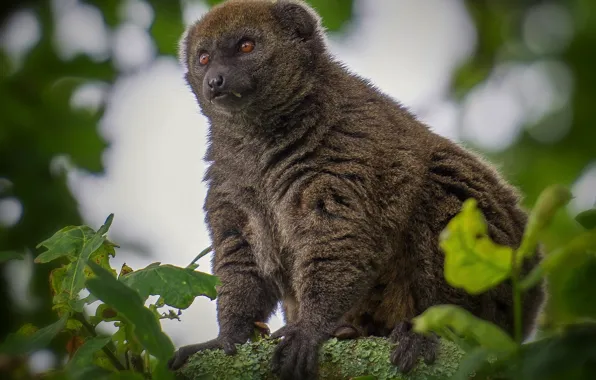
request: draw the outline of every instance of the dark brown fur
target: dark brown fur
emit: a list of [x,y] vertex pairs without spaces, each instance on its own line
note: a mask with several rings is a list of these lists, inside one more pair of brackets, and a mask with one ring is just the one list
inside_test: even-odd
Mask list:
[[[181,50],[188,81],[210,125],[207,180],[209,188],[205,209],[215,251],[213,269],[222,281],[217,301],[220,332],[217,340],[180,348],[170,367],[179,368],[190,354],[205,348],[221,348],[233,354],[234,344],[246,342],[256,321],[266,321],[281,300],[287,324],[276,336],[286,336],[279,344],[273,360],[274,368],[284,378],[305,378],[316,376],[317,348],[334,332],[341,337],[364,335],[388,336],[401,342],[391,358],[402,370],[410,370],[420,353],[429,361],[434,360],[435,341],[412,333],[409,321],[433,304],[456,304],[512,332],[512,296],[509,282],[476,297],[446,284],[443,274],[443,255],[438,246],[438,236],[466,199],[475,197],[487,220],[491,237],[499,244],[518,247],[527,220],[516,191],[504,181],[494,169],[477,156],[429,130],[397,102],[375,89],[369,82],[349,72],[328,52],[317,16],[309,8],[295,1],[235,0],[219,5],[189,29]],[[222,71],[226,79],[223,90],[240,93],[242,98],[225,97],[222,104],[212,103],[206,79]],[[534,289],[524,299],[524,331],[527,335],[542,299],[541,287]],[[255,51],[245,55],[236,52],[234,43],[247,36],[256,42]],[[211,53],[211,63],[204,68],[197,64],[198,55],[204,51]]]

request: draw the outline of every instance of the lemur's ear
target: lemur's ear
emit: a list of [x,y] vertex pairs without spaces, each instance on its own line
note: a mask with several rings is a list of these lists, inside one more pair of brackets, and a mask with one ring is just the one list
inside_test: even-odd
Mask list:
[[292,0],[278,0],[273,6],[273,14],[279,22],[283,29],[288,31],[293,37],[305,40],[309,40],[316,36],[321,24],[320,16],[317,14],[315,10],[302,1]]

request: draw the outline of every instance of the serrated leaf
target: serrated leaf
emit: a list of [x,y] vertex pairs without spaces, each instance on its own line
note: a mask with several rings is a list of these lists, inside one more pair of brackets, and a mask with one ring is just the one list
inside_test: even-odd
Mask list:
[[75,260],[78,255],[82,250],[83,242],[90,240],[95,232],[89,226],[68,226],[63,228],[47,239],[36,246],[36,248],[46,247],[46,251],[38,255],[33,262],[38,263],[46,263],[67,256],[71,261]]
[[[111,272],[115,276],[117,275],[116,271],[112,268],[109,261],[110,257],[115,257],[115,245],[106,241],[90,256],[90,260],[99,265],[103,268]],[[85,277],[90,278],[94,276],[93,272],[91,270],[88,266],[85,266]]]
[[54,337],[64,329],[68,316],[65,315],[57,321],[52,324],[38,330],[28,336],[22,335],[18,333],[10,334],[0,347],[0,352],[12,355],[23,355],[39,349],[47,347]]
[[591,208],[593,209],[586,210],[578,214],[575,218],[575,220],[579,223],[586,229],[596,229],[596,208]]
[[168,360],[174,352],[174,347],[168,336],[163,333],[159,321],[148,308],[144,307],[144,302],[139,293],[127,286],[122,282],[113,277],[110,273],[93,262],[88,262],[96,276],[86,281],[88,290],[106,304],[110,305],[115,309],[130,323],[134,326],[134,333],[137,338],[149,353],[161,360]]
[[440,246],[445,254],[444,274],[447,281],[452,286],[465,289],[470,294],[479,294],[495,286],[510,276],[511,270],[512,249],[508,247],[497,245],[490,238],[487,233],[487,226],[484,218],[478,207],[475,199],[468,199],[462,204],[462,209],[448,224],[440,236]]
[[133,269],[125,263],[122,264],[120,272],[118,276],[120,279],[120,277],[129,273],[133,272]]
[[476,317],[472,314],[464,309],[454,305],[437,305],[429,308],[420,315],[413,319],[414,327],[414,331],[421,333],[427,333],[434,332],[443,337],[450,340],[449,336],[444,333],[444,329],[448,329],[470,342],[474,342],[479,346],[495,352],[509,352],[517,349],[517,345],[507,333],[497,326],[487,321]]
[[113,214],[111,214],[97,232],[90,237],[85,235],[82,239],[75,255],[75,260],[67,266],[59,291],[54,298],[54,303],[67,310],[71,309],[76,312],[81,312],[85,303],[79,299],[79,293],[84,287],[85,279],[92,275],[92,272],[85,273],[87,264],[91,256],[98,250],[105,250],[109,252],[114,247],[104,245],[105,236],[113,220]]
[[1,252],[0,253],[0,263],[6,262],[12,260],[23,260],[25,255],[24,252],[12,251],[3,251]]
[[68,363],[66,367],[66,371],[71,371],[76,368],[89,367],[93,362],[95,353],[103,348],[111,339],[111,337],[97,337],[86,340],[84,344],[77,350],[72,358]]
[[557,211],[567,204],[572,197],[571,192],[565,187],[558,185],[553,185],[544,190],[540,195],[536,203],[529,216],[522,241],[519,250],[519,259],[521,260],[534,254],[540,234],[551,222]]
[[160,263],[153,263],[146,267],[125,275],[120,278],[125,284],[138,291],[142,298],[145,300],[151,295],[159,295],[167,305],[180,309],[185,309],[189,307],[197,296],[206,296],[213,300],[216,296],[216,290],[215,286],[219,283],[217,277],[212,275],[190,269],[178,267],[171,265],[160,265]]

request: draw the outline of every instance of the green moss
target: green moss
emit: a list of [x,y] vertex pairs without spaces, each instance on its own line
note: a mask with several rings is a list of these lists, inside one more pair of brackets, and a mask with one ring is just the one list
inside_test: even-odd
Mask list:
[[[332,380],[349,379],[353,377],[371,375],[380,380],[413,380],[444,379],[448,378],[455,372],[464,353],[457,346],[452,343],[442,340],[439,347],[438,357],[435,363],[427,366],[421,359],[413,370],[407,375],[401,374],[389,361],[390,353],[396,345],[383,338],[368,337],[363,339],[339,341],[333,338],[323,345],[320,355],[320,380]],[[179,372],[180,378],[190,380],[207,379],[228,380],[277,379],[270,373],[270,361],[276,344],[276,340],[267,339],[238,346],[238,353],[233,356],[227,356],[220,350],[213,350],[196,353]]]

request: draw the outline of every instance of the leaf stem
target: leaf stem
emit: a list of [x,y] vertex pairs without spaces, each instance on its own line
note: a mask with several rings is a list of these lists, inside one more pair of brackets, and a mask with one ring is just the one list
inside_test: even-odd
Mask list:
[[[114,354],[111,350],[104,346],[102,350],[117,370],[122,371],[126,369]],[[79,320],[92,337],[97,337],[97,333],[96,333],[94,328],[85,318],[81,313],[75,313],[74,316],[77,320]]]
[[206,248],[197,255],[187,267],[187,268],[192,266],[199,260],[206,255],[211,252],[212,248],[211,246]]

